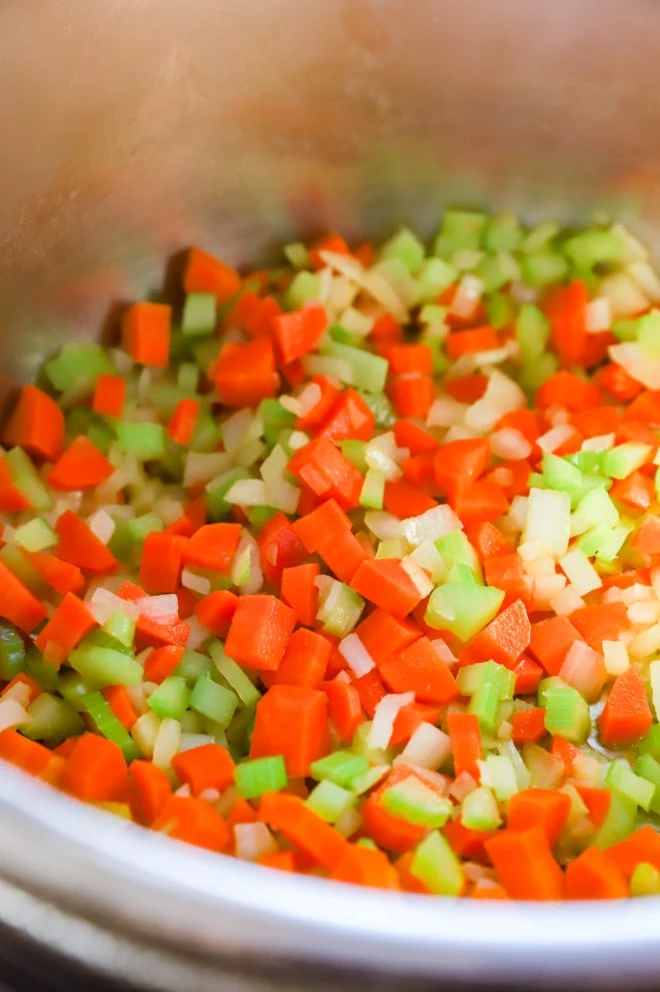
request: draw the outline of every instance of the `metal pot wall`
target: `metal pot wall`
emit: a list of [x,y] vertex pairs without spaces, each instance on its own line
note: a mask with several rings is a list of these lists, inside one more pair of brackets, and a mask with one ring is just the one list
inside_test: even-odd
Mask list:
[[[650,0],[415,0],[192,0],[188,5],[165,0],[4,0],[0,14],[0,400],[62,341],[113,333],[113,305],[159,287],[165,260],[195,242],[238,264],[257,263],[289,239],[338,228],[348,236],[381,235],[403,221],[431,234],[444,202],[512,207],[531,220],[540,215],[579,220],[603,209],[626,220],[652,241],[660,218],[658,91],[660,80],[660,6]],[[63,961],[102,973],[151,988],[196,990],[405,989],[529,983],[605,989],[654,984],[660,961],[660,908],[654,899],[621,905],[489,906],[374,893],[276,873],[176,845],[48,791],[8,768],[0,772],[0,917],[7,947],[56,976]]]

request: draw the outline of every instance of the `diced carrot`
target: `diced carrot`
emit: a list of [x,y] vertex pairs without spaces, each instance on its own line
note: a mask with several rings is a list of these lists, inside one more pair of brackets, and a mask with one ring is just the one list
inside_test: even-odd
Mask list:
[[567,285],[555,287],[548,293],[544,302],[544,310],[550,321],[551,327],[551,337],[562,364],[568,367],[581,364],[588,345],[588,336],[585,323],[585,311],[589,298],[587,287],[583,281],[576,279]]
[[644,684],[636,666],[632,665],[614,680],[599,720],[599,730],[601,742],[606,745],[630,743],[642,738],[650,729],[653,719]]
[[124,685],[115,685],[106,687],[102,690],[102,694],[117,718],[127,730],[130,730],[138,718],[138,714]]
[[344,239],[338,234],[331,233],[321,238],[314,243],[308,252],[311,265],[315,269],[321,269],[327,264],[321,256],[321,252],[330,252],[334,254],[345,255],[349,256],[351,253],[349,248]]
[[482,759],[483,755],[481,736],[478,719],[474,714],[466,713],[450,712],[447,717],[448,732],[451,739],[454,770],[456,778],[466,771],[475,781],[480,782],[480,773],[478,762]]
[[485,660],[493,660],[510,669],[514,669],[520,657],[530,644],[531,628],[526,608],[521,600],[518,600],[505,609],[476,636],[469,647],[482,655]]
[[315,349],[328,326],[328,314],[322,305],[314,303],[306,306],[299,310],[276,316],[273,321],[273,334],[282,364],[287,364],[306,355]]
[[384,509],[401,519],[417,516],[436,506],[438,502],[403,477],[396,480],[386,482],[384,493]]
[[350,388],[342,391],[326,417],[318,427],[318,436],[325,437],[335,442],[348,439],[369,440],[372,436],[375,423],[375,416],[369,407],[356,390]]
[[532,625],[529,650],[540,663],[549,675],[554,676],[558,674],[568,650],[575,641],[582,639],[579,632],[569,619],[563,616],[555,616]]
[[319,688],[325,693],[328,698],[330,720],[340,739],[345,742],[349,742],[353,740],[354,735],[363,719],[363,712],[358,691],[354,685],[338,679],[334,679],[320,684]]
[[215,362],[209,371],[209,376],[215,384],[222,402],[226,405],[232,407],[254,406],[264,398],[272,397],[276,394],[278,383],[272,341],[266,337],[260,337],[244,344],[230,342],[225,344]]
[[576,628],[580,635],[594,650],[602,651],[602,640],[617,640],[621,633],[629,629],[630,625],[625,605],[621,602],[614,602],[584,607],[573,612],[570,616],[570,623]]
[[171,307],[158,303],[142,302],[133,305],[125,312],[122,321],[122,344],[124,349],[136,363],[165,369],[169,361],[171,326]]
[[635,471],[624,479],[615,480],[610,491],[610,497],[636,510],[648,510],[656,498],[654,482],[640,471]]
[[88,802],[121,801],[126,795],[128,780],[126,762],[118,745],[100,736],[90,733],[85,733],[77,739],[76,743],[68,758],[62,777],[62,787],[78,798]]
[[606,854],[613,864],[617,866],[626,878],[630,878],[637,866],[641,863],[648,863],[660,871],[660,836],[652,826],[646,825],[637,830],[623,840],[607,848]]
[[424,722],[428,722],[434,725],[438,723],[442,713],[442,707],[418,702],[412,702],[400,708],[396,715],[390,740],[390,747],[397,747],[408,742],[417,728]]
[[387,693],[383,682],[377,669],[375,668],[360,677],[354,679],[353,683],[358,692],[360,701],[362,708],[370,719],[372,720],[377,706]]
[[183,279],[185,293],[214,293],[219,303],[224,303],[233,297],[241,288],[241,278],[236,270],[207,253],[197,248],[191,248],[187,256]]
[[394,425],[393,430],[397,446],[408,449],[412,455],[434,452],[440,444],[430,431],[413,421],[405,419],[400,419]]
[[334,498],[343,509],[348,510],[358,506],[363,483],[363,476],[340,451],[333,442],[326,438],[320,437],[296,451],[288,464],[289,471],[312,490],[319,498]]
[[19,685],[23,686],[27,690],[29,703],[33,701],[37,696],[41,694],[42,689],[38,682],[24,672],[20,672],[10,680],[0,693],[0,698],[10,694],[14,688]]
[[216,636],[224,640],[227,634],[238,604],[238,597],[228,590],[216,590],[197,603],[193,611],[198,621]]
[[[145,646],[168,645],[185,646],[191,631],[189,625],[183,621],[173,619],[172,623],[164,623],[141,615],[137,621],[138,647],[141,651]],[[144,597],[145,593],[141,588],[130,581],[125,581],[117,591],[117,595],[121,598],[134,602]]]
[[199,418],[200,408],[200,402],[192,398],[183,398],[177,404],[168,422],[167,429],[169,435],[175,443],[187,447],[192,441]]
[[514,830],[508,829],[500,832],[485,843],[486,850],[493,863],[499,878],[507,891],[513,898],[534,901],[557,901],[563,897],[564,881],[562,871],[553,857],[545,832],[540,825],[524,830]]
[[579,749],[573,744],[564,738],[555,734],[552,738],[550,752],[553,756],[561,760],[563,763],[566,775],[570,775],[572,770],[574,761],[579,753]]
[[568,865],[566,871],[566,898],[570,900],[614,899],[626,899],[629,894],[629,887],[621,871],[604,852],[594,846],[590,846]]
[[292,851],[280,851],[262,855],[256,859],[256,863],[263,867],[275,869],[290,872],[294,872],[296,869],[294,855]]
[[490,442],[485,438],[458,440],[443,444],[437,451],[434,460],[435,479],[452,500],[465,493],[479,478],[485,471],[490,460]]
[[330,877],[336,881],[341,881],[381,889],[400,889],[399,877],[395,867],[391,864],[384,852],[354,844],[347,844],[343,855],[332,870]]
[[279,667],[295,625],[295,614],[289,607],[274,596],[264,594],[240,596],[230,627],[225,644],[226,653],[237,662],[249,668],[266,671],[274,671]]
[[171,837],[218,853],[228,848],[230,843],[230,832],[224,819],[209,804],[198,798],[171,795],[164,802],[151,825],[152,830],[160,831]]
[[322,393],[317,403],[302,416],[298,417],[296,421],[296,429],[305,431],[314,429],[323,423],[330,414],[340,396],[338,388],[325,376],[315,375],[309,381],[317,386]]
[[508,818],[508,829],[513,830],[524,830],[537,826],[542,827],[551,848],[557,843],[565,826],[571,807],[570,795],[555,790],[536,788],[528,788],[513,795],[509,801]]
[[238,796],[233,804],[230,812],[226,818],[227,824],[231,829],[238,824],[253,823],[258,821],[258,816],[257,812],[249,802]]
[[283,601],[293,610],[299,623],[305,626],[314,626],[318,605],[319,590],[315,583],[321,569],[318,564],[312,562],[282,569],[280,593]]
[[129,770],[129,784],[128,799],[133,819],[137,822],[146,826],[151,825],[171,794],[171,785],[165,772],[149,761],[143,760],[136,760],[131,763]]
[[222,791],[233,783],[235,764],[227,749],[215,743],[208,743],[176,754],[172,759],[172,767],[179,778],[188,785],[193,795],[198,795],[206,789],[214,789]]
[[88,632],[96,626],[96,620],[85,604],[72,593],[67,593],[55,612],[36,638],[35,643],[48,663],[58,668]]
[[3,433],[3,441],[6,446],[20,446],[30,454],[50,460],[56,460],[62,451],[64,440],[64,416],[61,409],[54,400],[43,391],[32,385],[23,385],[19,397]]
[[350,585],[361,563],[373,557],[354,534],[350,531],[343,531],[340,535],[329,537],[319,546],[318,553],[329,570],[341,581]]
[[183,546],[182,559],[183,563],[227,575],[240,540],[242,529],[240,525],[229,523],[215,523],[202,526]]
[[25,737],[17,731],[12,729],[5,729],[0,734],[0,758],[17,766],[33,775],[40,775],[45,771],[52,757],[52,753],[48,748],[41,744]]
[[331,871],[343,855],[348,843],[335,828],[326,823],[298,797],[279,793],[268,793],[262,798],[259,808],[259,819],[268,824],[271,828],[284,834],[290,842],[312,857],[314,861]]
[[642,385],[625,371],[620,365],[610,362],[599,370],[595,378],[597,385],[605,392],[620,402],[627,402],[634,399],[643,389]]
[[78,436],[62,454],[48,474],[47,481],[52,488],[64,491],[74,491],[92,488],[100,485],[108,479],[114,472],[114,466],[98,449],[89,439],[83,436]]
[[26,633],[31,633],[47,615],[43,604],[14,574],[4,563],[0,560],[0,615],[17,626]]
[[589,818],[595,830],[599,828],[604,821],[609,811],[612,797],[612,793],[609,789],[576,785],[576,789],[589,811]]
[[484,847],[487,840],[494,835],[494,831],[481,831],[466,827],[459,818],[448,822],[443,828],[443,832],[453,850],[459,857],[472,858],[481,860],[485,856]]
[[184,650],[183,646],[167,645],[151,650],[145,661],[144,671],[146,680],[159,684],[175,672],[183,658]]
[[[624,419],[640,421],[649,427],[660,427],[660,390],[646,390],[642,391],[638,390],[638,394],[623,413]],[[624,401],[633,397],[616,397]],[[619,368],[619,378],[623,370]],[[639,388],[639,383],[634,381]]]
[[305,548],[299,537],[297,532],[283,513],[277,512],[262,527],[258,540],[261,564],[266,579],[272,586],[280,583],[283,569],[301,564],[306,558]]
[[267,686],[279,684],[303,686],[309,688],[318,688],[325,677],[327,665],[332,649],[330,641],[323,635],[307,629],[299,628],[291,636],[278,669],[273,672],[262,672],[262,679]]
[[[656,516],[647,516],[639,525],[631,537],[628,543],[629,548],[640,553],[644,556],[642,560],[646,564],[650,564],[650,558],[660,554],[660,522]],[[623,604],[606,604],[609,605],[616,605],[623,606]]]
[[523,656],[514,669],[515,681],[515,686],[514,690],[516,695],[527,695],[536,692],[539,684],[543,677],[543,671],[541,667],[525,655]]
[[529,603],[530,595],[527,583],[527,578],[521,557],[516,551],[506,554],[494,555],[484,560],[484,574],[487,584],[495,587],[505,592],[505,598],[502,605],[505,609],[514,605],[516,601],[522,601],[526,607]]
[[454,399],[461,403],[470,404],[474,403],[482,397],[486,389],[488,380],[486,376],[480,373],[476,373],[468,375],[445,380],[443,387],[446,393]]
[[377,665],[391,654],[397,654],[408,646],[420,636],[420,632],[414,622],[408,619],[400,619],[383,609],[377,608],[357,625],[355,631],[365,648]]
[[118,375],[103,374],[98,377],[92,403],[92,409],[99,414],[120,419],[123,412],[126,393],[126,380]]
[[310,763],[327,754],[329,747],[328,698],[325,693],[319,690],[296,685],[275,685],[266,692],[256,705],[256,718],[250,746],[250,756],[254,758],[281,754],[285,761],[288,773],[292,777],[302,777],[308,775]]
[[601,405],[601,395],[598,388],[566,370],[561,370],[550,377],[537,389],[536,400],[537,405],[541,410],[553,406],[560,406],[574,413]]
[[419,375],[413,377],[403,376],[391,381],[388,387],[388,394],[397,412],[400,417],[409,417],[425,419],[436,396],[436,387],[433,379],[427,375]]
[[57,554],[60,558],[87,571],[102,574],[114,571],[119,565],[118,561],[96,535],[92,531],[84,520],[70,510],[66,510],[56,521],[54,527],[59,539]]
[[520,710],[514,713],[511,719],[512,730],[511,733],[511,739],[516,743],[535,742],[545,735],[545,709],[542,707],[536,707],[524,710]]
[[375,559],[362,562],[355,574],[351,583],[352,588],[366,599],[399,618],[404,618],[421,602],[424,597],[404,567],[402,562],[397,559]]
[[12,512],[30,509],[31,503],[15,485],[4,455],[0,453],[0,512]]
[[148,592],[154,594],[173,593],[177,589],[182,566],[184,553],[187,549],[188,540],[181,536],[173,534],[154,531],[146,535],[143,545],[139,571],[139,581]]
[[425,637],[420,637],[403,649],[397,650],[378,663],[379,671],[386,685],[394,692],[414,691],[417,701],[445,705],[458,699],[460,694],[456,680],[430,640]]

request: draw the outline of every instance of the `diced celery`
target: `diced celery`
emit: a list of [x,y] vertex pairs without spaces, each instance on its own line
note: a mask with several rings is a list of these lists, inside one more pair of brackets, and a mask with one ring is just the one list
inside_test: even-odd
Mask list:
[[133,619],[121,611],[117,611],[110,616],[107,621],[103,624],[102,629],[111,636],[130,649],[132,649],[135,635],[136,623]]
[[299,271],[294,277],[284,294],[283,300],[286,310],[297,310],[303,307],[306,303],[319,299],[321,288],[319,276],[307,271]]
[[45,363],[44,370],[52,386],[60,392],[64,392],[84,381],[91,391],[99,375],[104,374],[115,374],[115,369],[107,351],[98,345],[87,344],[66,346],[62,349],[57,356]]
[[204,453],[210,453],[216,450],[220,440],[220,425],[208,410],[202,407],[199,412],[194,434],[189,446],[189,451]]
[[209,643],[209,652],[216,669],[229,686],[238,696],[243,706],[249,707],[255,705],[261,697],[260,692],[240,666],[225,654],[221,641],[214,640]]
[[654,310],[638,319],[638,341],[644,353],[652,358],[660,358],[660,311]]
[[469,666],[463,669],[461,673],[476,667],[482,668],[482,677],[480,683],[475,689],[467,711],[476,715],[483,730],[492,733],[497,729],[499,704],[504,698],[512,698],[515,682],[515,678],[512,672],[494,662],[490,661],[478,666]]
[[348,384],[370,393],[383,393],[386,381],[388,369],[388,363],[385,358],[357,348],[335,342],[330,339],[322,342],[319,348],[321,354],[330,356],[334,358],[342,359],[351,370],[351,380]]
[[177,374],[177,384],[180,389],[186,393],[191,395],[197,393],[199,384],[199,370],[195,364],[188,362],[183,362],[179,367]]
[[407,543],[402,539],[391,539],[393,540],[380,541],[376,549],[376,559],[393,558],[401,558],[405,557],[408,547]]
[[630,341],[636,341],[638,336],[639,324],[638,319],[623,319],[612,322],[611,332],[617,340],[621,342]]
[[489,324],[499,330],[509,327],[514,322],[516,315],[516,308],[515,303],[507,292],[495,292],[488,297],[486,303]]
[[31,739],[51,742],[55,744],[80,733],[85,729],[80,715],[64,700],[47,692],[43,692],[34,698],[27,709],[28,718],[20,727],[22,733]]
[[366,758],[348,751],[339,750],[332,753],[312,763],[310,767],[310,775],[318,780],[328,780],[343,788],[351,787],[352,783],[356,776],[362,774],[368,770],[369,764]]
[[630,880],[630,895],[633,897],[644,897],[660,895],[660,871],[650,863],[646,862],[642,862],[636,865]]
[[65,670],[59,675],[58,690],[60,694],[75,710],[80,711],[85,709],[85,697],[89,695],[91,691],[90,687],[87,681],[80,676],[77,672],[71,670],[67,671]]
[[548,250],[542,250],[536,253],[524,256],[521,261],[521,269],[523,280],[526,284],[535,287],[543,287],[562,280],[568,274],[568,264],[562,255]]
[[575,744],[583,744],[590,732],[591,724],[588,704],[578,691],[571,686],[553,685],[545,693],[544,704],[546,708],[545,719],[545,727],[549,733],[561,736]]
[[557,371],[559,366],[556,356],[550,352],[546,352],[537,359],[529,363],[524,363],[519,375],[519,381],[521,386],[526,390],[531,391],[535,390]]
[[13,484],[22,494],[30,504],[35,511],[45,511],[50,509],[54,503],[49,491],[41,478],[29,456],[19,447],[14,447],[5,454],[5,463],[10,472]]
[[481,784],[492,789],[498,801],[506,801],[520,790],[515,769],[513,764],[508,756],[496,755],[487,755],[485,760],[478,762],[481,774]]
[[238,697],[234,692],[216,683],[207,675],[202,675],[195,684],[190,699],[191,708],[212,720],[224,729],[229,726],[238,705]]
[[657,760],[660,760],[660,724],[654,724],[642,739],[637,746],[638,753],[641,755],[649,754]]
[[410,823],[430,829],[436,829],[446,823],[453,808],[452,802],[447,798],[439,796],[428,786],[423,783],[416,776],[412,775],[402,781],[385,790],[382,795],[382,804],[387,812]]
[[82,705],[93,721],[99,733],[120,747],[127,763],[140,756],[140,751],[137,745],[128,732],[116,716],[103,696],[100,692],[91,692],[82,697]]
[[649,808],[655,815],[660,815],[660,763],[653,757],[649,754],[641,754],[638,759],[635,766],[635,773],[653,785],[654,791],[652,799]]
[[434,254],[447,258],[457,251],[468,249],[477,249],[481,247],[488,220],[486,214],[477,211],[445,210],[441,230],[435,242]]
[[591,269],[601,263],[614,261],[620,258],[625,252],[625,243],[620,235],[614,230],[588,230],[578,234],[564,242],[563,249],[574,265],[581,269]]
[[161,518],[155,513],[149,512],[133,519],[127,521],[127,528],[131,541],[136,545],[141,545],[147,535],[153,532],[162,532],[164,529],[164,524]]
[[24,667],[24,671],[31,677],[44,689],[51,691],[59,690],[59,673],[53,666],[44,660],[36,648],[29,648],[26,654]]
[[432,831],[418,846],[413,857],[410,868],[411,873],[433,893],[438,895],[458,897],[462,893],[465,881],[462,865],[445,838],[439,831]]
[[583,474],[580,469],[563,458],[544,451],[542,461],[542,472],[546,487],[553,490],[563,491],[569,494],[571,498],[571,504],[575,507],[584,494],[583,481]]
[[364,608],[365,602],[351,587],[343,583],[335,582],[322,606],[318,609],[317,618],[322,622],[324,632],[340,638],[345,636],[355,627]]
[[421,542],[413,551],[409,557],[422,567],[428,571],[434,584],[438,584],[446,579],[448,575],[448,570],[443,557],[438,550],[435,542],[430,538]]
[[520,246],[522,252],[527,254],[534,253],[545,247],[551,241],[556,237],[560,230],[559,224],[551,220],[541,222],[533,228],[524,236]]
[[414,233],[407,228],[403,228],[387,241],[383,245],[380,251],[380,259],[397,259],[401,261],[409,272],[414,275],[420,268],[424,260],[425,251],[424,246]]
[[15,533],[15,538],[16,542],[28,551],[36,552],[45,550],[56,545],[59,539],[56,533],[45,520],[39,517],[34,518],[16,528]]
[[602,471],[607,475],[616,479],[623,479],[650,460],[654,452],[650,445],[633,442],[626,442],[604,452],[601,461]]
[[614,560],[624,543],[629,533],[628,528],[621,524],[612,528],[608,527],[597,527],[581,536],[578,541],[578,547],[589,557],[596,557],[605,562]]
[[22,637],[14,626],[6,621],[0,619],[0,680],[8,682],[23,670],[26,656],[25,645]]
[[[393,758],[393,751],[390,749],[378,749],[370,747],[369,742],[369,736],[371,728],[371,724],[368,720],[359,725],[355,733],[352,743],[352,749],[355,754],[366,759],[371,764],[377,766],[387,766],[391,765]],[[373,769],[369,769],[363,773],[358,773],[352,781],[351,786],[355,791],[357,788],[357,780],[359,780],[362,774],[369,775]]]
[[210,334],[215,330],[216,322],[216,294],[195,292],[187,294],[183,309],[181,324],[182,334],[189,336],[200,336]]
[[177,668],[175,674],[184,678],[188,685],[194,685],[198,679],[205,675],[209,675],[211,671],[211,659],[206,655],[188,648],[184,652],[182,659]]
[[504,599],[504,592],[493,587],[448,583],[435,589],[431,594],[424,618],[426,623],[432,627],[449,631],[463,641],[467,641],[475,635],[495,617]]
[[[362,795],[368,792],[390,773],[390,764],[382,764],[369,767],[365,772],[357,774],[353,779],[351,785],[351,790],[357,795]],[[389,754],[388,752],[368,751],[368,749],[364,752],[370,754],[372,760],[378,755]],[[390,761],[393,755],[389,755]]]
[[360,348],[364,340],[363,336],[347,329],[340,325],[335,324],[329,328],[328,333],[330,339],[340,344]]
[[361,506],[373,509],[382,509],[383,505],[386,478],[384,473],[373,468],[369,468],[366,473],[360,494],[359,501]]
[[190,392],[182,388],[168,379],[163,380],[152,383],[149,389],[149,400],[161,419],[166,420],[172,415],[178,403],[183,399],[187,398],[191,395]]
[[169,717],[176,720],[180,720],[189,704],[191,694],[183,677],[179,676],[171,676],[164,679],[160,685],[149,696],[147,702],[150,708],[160,717]]
[[571,519],[571,533],[575,535],[596,527],[602,527],[613,528],[619,521],[619,512],[605,488],[599,487],[589,491],[581,498]]
[[530,303],[522,305],[515,323],[516,336],[520,349],[522,359],[526,362],[532,362],[541,356],[546,347],[550,331],[549,322],[540,309]]
[[47,585],[23,553],[18,545],[13,543],[8,543],[0,548],[0,561],[37,596],[43,596],[47,594]]
[[420,303],[427,303],[435,299],[457,280],[458,274],[452,266],[439,257],[427,259],[423,262],[417,274],[419,297]]
[[486,293],[494,292],[500,289],[510,281],[510,276],[508,268],[500,255],[485,255],[481,260],[474,270],[475,275],[483,282]]
[[82,407],[75,407],[68,414],[66,420],[66,427],[67,435],[74,437],[84,435],[88,437],[102,453],[107,454],[115,440],[115,433],[110,425],[111,419],[94,413],[91,409]]
[[471,544],[463,530],[454,530],[437,539],[435,545],[448,569],[459,564],[465,564],[481,581],[482,575],[481,563],[475,548]]
[[632,833],[636,826],[638,808],[637,803],[616,789],[612,794],[609,810],[601,826],[593,839],[593,844],[601,849],[605,849],[624,839]]
[[139,460],[146,461],[158,460],[164,456],[166,451],[166,434],[164,426],[158,423],[121,421],[116,426],[119,447],[126,453],[135,455]]
[[209,517],[212,522],[222,521],[233,509],[233,504],[227,502],[224,498],[235,482],[250,478],[246,469],[236,467],[223,474],[208,484],[205,488],[204,498]]
[[523,233],[517,217],[512,211],[503,211],[492,216],[488,222],[484,242],[486,249],[490,251],[516,251],[520,244]]
[[353,439],[347,439],[338,443],[343,454],[362,474],[366,474],[368,468],[365,457],[366,442]]
[[376,428],[386,430],[393,426],[398,418],[388,398],[384,392],[371,392],[367,390],[360,391],[360,395],[362,399],[371,410],[376,419]]
[[472,830],[485,831],[495,830],[502,822],[496,799],[492,791],[483,785],[468,794],[463,800],[461,807],[461,820],[465,827]]
[[610,763],[605,778],[605,784],[628,798],[647,812],[650,808],[654,798],[655,788],[652,782],[635,774],[626,761],[617,760]]
[[139,662],[131,655],[119,650],[97,646],[83,641],[80,646],[69,655],[68,663],[85,679],[93,685],[104,686],[116,684],[129,685],[137,685],[143,677],[143,669]]
[[305,804],[327,822],[335,824],[344,812],[356,805],[357,797],[354,793],[343,788],[329,780],[323,780],[314,788],[305,801]]
[[238,794],[245,799],[257,798],[266,793],[277,792],[286,787],[288,780],[284,759],[281,755],[250,760],[237,765],[234,772],[234,778]]

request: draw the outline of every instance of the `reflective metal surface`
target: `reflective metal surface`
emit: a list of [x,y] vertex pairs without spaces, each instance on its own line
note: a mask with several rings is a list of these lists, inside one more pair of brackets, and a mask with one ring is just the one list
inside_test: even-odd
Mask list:
[[[42,357],[65,339],[113,333],[113,305],[161,285],[164,261],[195,241],[240,264],[257,263],[285,239],[338,227],[349,237],[384,232],[405,221],[430,234],[445,202],[513,207],[525,215],[583,219],[599,208],[622,217],[652,240],[660,227],[658,96],[660,77],[660,4],[647,0],[283,0],[112,0],[3,0],[0,20],[0,403],[16,380],[31,376]],[[344,988],[386,987],[380,975],[410,991],[418,979],[435,983],[555,981],[620,989],[628,980],[651,985],[660,962],[660,911],[654,900],[619,906],[479,906],[363,892],[275,874],[170,844],[70,803],[4,770],[0,777],[0,919],[78,958],[159,987],[248,989],[329,987],[340,964],[379,977],[341,980]],[[298,973],[303,960],[317,969]]]

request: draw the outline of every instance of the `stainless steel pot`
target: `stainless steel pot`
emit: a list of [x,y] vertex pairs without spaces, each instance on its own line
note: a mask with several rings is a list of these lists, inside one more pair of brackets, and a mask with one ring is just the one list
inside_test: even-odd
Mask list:
[[[284,240],[338,228],[349,237],[380,234],[405,221],[430,234],[445,202],[510,206],[526,215],[580,220],[601,209],[624,218],[652,241],[660,216],[659,155],[660,5],[649,0],[415,0],[195,0],[187,5],[164,0],[5,0],[0,9],[0,399],[63,340],[112,332],[112,305],[160,286],[164,260],[191,243],[203,244],[237,264],[257,263]],[[0,772],[0,920],[13,934],[98,969],[158,989],[252,989],[456,987],[456,983],[612,987],[654,985],[660,962],[660,908],[655,900],[618,905],[481,905],[376,893],[282,875],[176,845],[56,795],[8,768]]]

